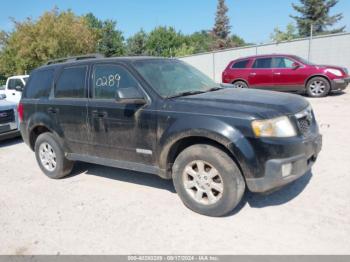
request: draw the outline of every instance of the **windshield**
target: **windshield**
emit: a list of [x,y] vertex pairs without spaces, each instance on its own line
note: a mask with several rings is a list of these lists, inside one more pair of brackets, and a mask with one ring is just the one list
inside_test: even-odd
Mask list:
[[294,56],[295,59],[300,61],[301,62],[306,65],[315,65],[313,63],[305,59],[298,56]]
[[219,88],[220,86],[200,71],[189,65],[181,61],[169,59],[157,59],[153,60],[135,61],[134,65],[137,70],[148,83],[154,88],[156,92],[164,98],[174,97],[186,93],[197,93],[209,91],[214,88]]

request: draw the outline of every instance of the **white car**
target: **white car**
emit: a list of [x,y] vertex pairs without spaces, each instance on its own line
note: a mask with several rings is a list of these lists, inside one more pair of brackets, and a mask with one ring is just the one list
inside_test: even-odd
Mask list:
[[28,75],[16,75],[18,76],[13,76],[8,78],[6,82],[6,84],[4,90],[0,90],[0,94],[4,94],[6,96],[6,100],[9,101],[14,102],[18,104],[21,98],[23,88],[27,81],[29,77]]
[[0,141],[6,139],[15,137],[20,136],[19,123],[17,111],[17,104],[14,102],[6,101],[3,94],[0,94]]

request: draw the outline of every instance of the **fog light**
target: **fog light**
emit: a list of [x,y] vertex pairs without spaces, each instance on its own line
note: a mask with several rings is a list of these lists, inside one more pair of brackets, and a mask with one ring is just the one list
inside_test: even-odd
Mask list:
[[293,164],[290,163],[282,165],[282,175],[283,177],[287,177],[287,176],[291,175],[292,169],[292,165]]

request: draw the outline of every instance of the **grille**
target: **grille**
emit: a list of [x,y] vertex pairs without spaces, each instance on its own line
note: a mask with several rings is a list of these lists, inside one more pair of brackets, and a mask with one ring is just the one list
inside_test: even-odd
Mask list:
[[302,135],[307,135],[310,131],[313,120],[312,108],[308,108],[307,109],[297,114],[296,115],[297,122],[299,130]]
[[13,122],[15,121],[14,110],[7,110],[3,111],[0,111],[0,124],[4,124],[8,123]]

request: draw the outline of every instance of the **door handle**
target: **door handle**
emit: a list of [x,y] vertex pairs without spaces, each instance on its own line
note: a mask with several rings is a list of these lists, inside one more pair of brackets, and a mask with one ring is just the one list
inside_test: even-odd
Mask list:
[[281,75],[281,73],[279,72],[275,72],[274,75]]
[[15,95],[15,93],[12,93],[12,95]]
[[93,116],[96,117],[101,118],[105,118],[107,116],[107,112],[103,111],[93,110],[92,113]]
[[257,74],[253,72],[249,74],[252,76],[255,76]]

